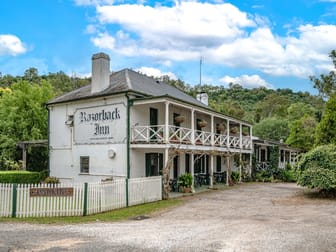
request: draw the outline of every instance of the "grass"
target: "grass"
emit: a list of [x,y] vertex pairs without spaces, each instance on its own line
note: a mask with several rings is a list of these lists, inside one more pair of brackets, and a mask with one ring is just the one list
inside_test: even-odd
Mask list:
[[174,198],[174,199],[165,200],[133,206],[126,208],[114,210],[108,212],[92,215],[86,216],[64,217],[54,217],[32,218],[0,218],[0,222],[20,222],[38,224],[63,224],[82,223],[86,223],[100,221],[106,222],[121,221],[126,220],[140,216],[146,216],[151,215],[157,212],[162,211],[175,206],[182,204],[183,200]]

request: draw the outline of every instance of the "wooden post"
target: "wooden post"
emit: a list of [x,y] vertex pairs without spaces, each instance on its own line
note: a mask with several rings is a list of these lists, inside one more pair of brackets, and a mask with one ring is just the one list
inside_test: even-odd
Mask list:
[[210,166],[209,173],[210,173],[209,175],[210,179],[210,183],[209,187],[212,188],[213,188],[213,173],[214,157],[212,153],[210,156]]
[[22,169],[25,170],[27,169],[27,145],[24,143],[22,143],[22,149],[23,153],[22,157],[23,161],[22,165]]
[[230,158],[231,157],[227,156],[227,160],[226,171],[226,185],[229,186],[229,170],[230,162]]

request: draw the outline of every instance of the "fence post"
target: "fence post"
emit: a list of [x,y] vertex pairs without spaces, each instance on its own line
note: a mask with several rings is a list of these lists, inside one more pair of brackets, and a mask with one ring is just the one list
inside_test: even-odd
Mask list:
[[84,201],[83,212],[83,216],[86,216],[87,215],[87,211],[88,195],[88,184],[86,181],[84,184]]
[[129,187],[128,184],[129,186],[129,181],[128,180],[130,179],[126,178],[126,207],[130,206],[129,205],[129,194],[128,196],[129,192]]
[[15,182],[13,185],[12,200],[12,218],[15,218],[16,217],[17,205],[17,185]]

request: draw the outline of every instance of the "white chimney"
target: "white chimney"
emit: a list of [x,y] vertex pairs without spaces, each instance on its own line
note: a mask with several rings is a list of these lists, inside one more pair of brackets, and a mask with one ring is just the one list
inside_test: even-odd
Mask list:
[[197,100],[208,106],[208,94],[204,92],[200,92],[202,93],[198,93],[196,97]]
[[109,87],[110,81],[110,58],[107,54],[103,53],[97,53],[92,56],[92,76],[91,93],[94,93],[99,92],[104,90]]

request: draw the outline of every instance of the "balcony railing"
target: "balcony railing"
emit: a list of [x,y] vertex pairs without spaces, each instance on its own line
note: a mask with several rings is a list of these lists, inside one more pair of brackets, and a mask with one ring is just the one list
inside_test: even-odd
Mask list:
[[164,143],[179,144],[212,146],[233,148],[238,149],[252,149],[252,142],[250,136],[243,136],[243,137],[224,134],[217,134],[209,132],[196,130],[193,131],[189,128],[180,127],[169,125],[168,128],[168,134],[167,139],[165,134],[166,128],[164,125],[157,125],[153,126],[136,126],[132,127],[131,132],[131,143],[141,143],[162,144]]

